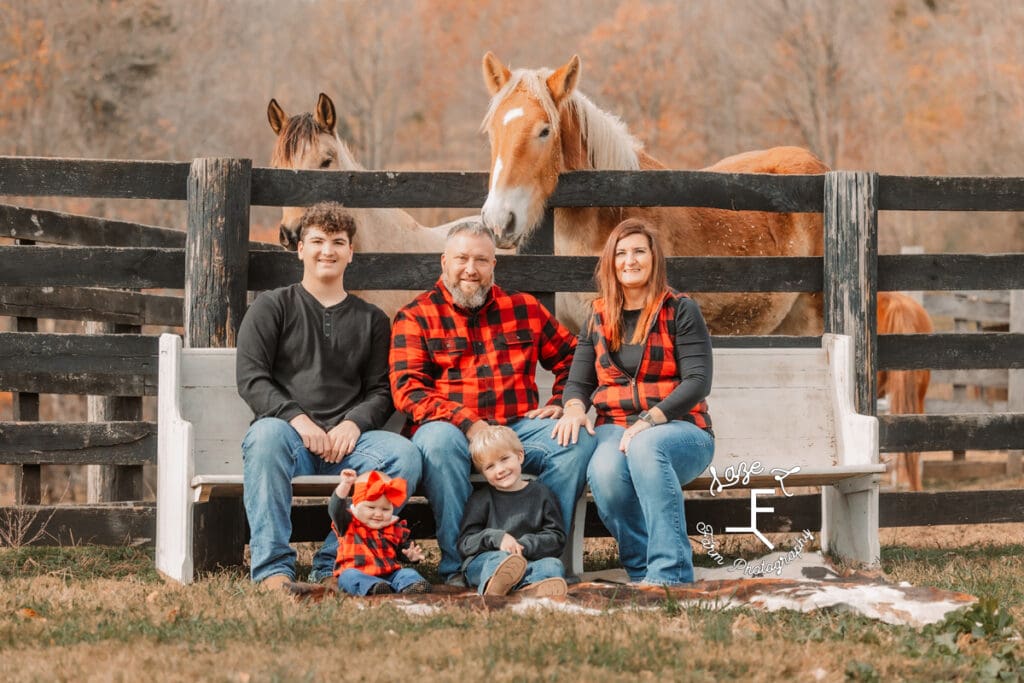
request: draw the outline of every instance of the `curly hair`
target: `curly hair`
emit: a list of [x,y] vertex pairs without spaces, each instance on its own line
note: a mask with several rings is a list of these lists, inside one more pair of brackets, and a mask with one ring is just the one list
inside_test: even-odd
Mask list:
[[298,227],[298,242],[303,240],[305,228],[314,226],[322,230],[325,234],[330,235],[340,232],[345,232],[350,242],[354,240],[357,229],[355,220],[342,204],[335,202],[320,202],[308,208],[300,219]]

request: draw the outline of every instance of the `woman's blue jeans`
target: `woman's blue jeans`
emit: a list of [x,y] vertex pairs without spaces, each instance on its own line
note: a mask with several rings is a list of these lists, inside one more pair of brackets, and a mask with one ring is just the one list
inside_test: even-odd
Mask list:
[[[442,554],[437,571],[445,582],[459,571],[462,562],[457,546],[462,516],[472,488],[469,478],[472,468],[467,439],[461,430],[448,422],[434,421],[421,425],[411,439],[423,454],[423,487],[435,516],[437,540]],[[509,425],[521,441],[526,452],[522,472],[534,475],[551,490],[561,506],[566,531],[570,532],[575,504],[585,486],[587,466],[596,443],[594,437],[583,430],[577,443],[562,447],[550,435],[557,420],[523,418]]]
[[[299,435],[287,422],[277,418],[262,418],[251,425],[242,443],[244,484],[244,503],[250,528],[251,579],[257,582],[274,575],[285,575],[295,579],[295,551],[289,544],[291,533],[292,477],[304,475],[333,475],[348,467],[360,473],[375,469],[393,477],[401,477],[407,480],[410,493],[416,489],[422,473],[422,460],[419,450],[407,439],[395,433],[373,430],[361,434],[352,453],[337,463],[328,463],[305,448]],[[325,542],[313,560],[313,576],[318,579],[332,574],[337,555],[338,541],[334,531],[328,528]],[[325,527],[329,527],[330,521],[325,515]]]
[[[511,554],[505,551],[498,550],[480,553],[469,562],[464,571],[468,585],[477,587],[478,593],[482,594],[487,583],[500,563]],[[559,558],[542,558],[534,561],[528,561],[524,577],[514,588],[515,589],[549,578],[565,576],[564,566]]]
[[618,449],[624,427],[608,424],[596,427],[597,445],[588,470],[588,481],[602,521],[618,542],[620,560],[631,580],[670,585],[693,582],[692,550],[686,531],[682,486],[699,476],[712,461],[715,440],[708,433],[689,422],[673,421],[640,432],[632,440],[625,454]]

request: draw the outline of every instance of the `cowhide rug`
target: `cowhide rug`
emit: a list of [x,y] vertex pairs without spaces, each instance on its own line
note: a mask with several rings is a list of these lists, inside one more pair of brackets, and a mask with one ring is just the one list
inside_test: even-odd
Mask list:
[[[514,594],[503,597],[483,597],[470,590],[437,585],[431,594],[406,596],[399,595],[356,598],[369,605],[386,601],[410,613],[428,614],[447,607],[483,610],[507,609],[520,610],[541,608],[596,615],[612,609],[661,609],[669,599],[683,606],[696,605],[725,609],[746,606],[772,611],[783,609],[808,612],[818,609],[848,610],[889,624],[919,626],[942,620],[949,612],[969,606],[977,600],[973,595],[931,588],[892,583],[879,571],[862,570],[842,572],[831,566],[819,552],[808,552],[786,563],[786,553],[773,553],[746,563],[745,570],[733,567],[697,568],[694,584],[671,588],[630,584],[622,570],[584,573],[581,582],[570,586],[568,596],[559,599],[521,597]],[[349,597],[339,593],[333,593],[318,585],[293,583],[291,591],[296,598],[316,601],[331,597]]]

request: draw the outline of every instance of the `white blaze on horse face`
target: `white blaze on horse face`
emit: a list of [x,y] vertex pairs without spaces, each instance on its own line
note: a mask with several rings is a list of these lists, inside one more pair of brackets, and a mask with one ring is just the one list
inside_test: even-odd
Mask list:
[[489,194],[494,194],[503,166],[500,156],[496,159],[491,175],[491,183],[490,185]]
[[516,107],[508,111],[503,118],[503,125],[508,125],[509,122],[514,120],[524,115],[524,111],[522,107]]

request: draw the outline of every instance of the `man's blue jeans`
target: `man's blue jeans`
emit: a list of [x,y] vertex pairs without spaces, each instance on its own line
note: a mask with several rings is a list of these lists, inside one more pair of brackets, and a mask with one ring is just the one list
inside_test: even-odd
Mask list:
[[[505,551],[498,550],[480,553],[469,562],[465,569],[466,580],[469,585],[477,587],[478,593],[483,594],[487,582],[492,576],[498,565],[511,554]],[[523,579],[512,590],[549,578],[558,577],[564,577],[565,573],[564,567],[560,559],[548,557],[528,562]]]
[[404,567],[389,574],[381,576],[372,576],[356,569],[347,569],[338,576],[338,588],[351,595],[366,596],[375,584],[382,582],[388,583],[396,593],[415,583],[426,581],[415,569]]
[[[464,507],[472,491],[469,478],[472,468],[467,439],[461,430],[448,422],[434,421],[421,425],[411,439],[423,454],[423,488],[433,511],[436,524],[436,535],[441,554],[438,572],[445,582],[460,570],[461,562],[457,544]],[[537,476],[553,493],[560,505],[567,535],[570,531],[575,504],[585,485],[587,466],[596,444],[595,438],[583,431],[577,443],[562,447],[550,435],[557,420],[524,418],[508,425],[523,443],[525,454],[523,472]]]
[[[410,493],[416,489],[422,473],[422,462],[419,450],[403,437],[392,432],[370,431],[361,434],[353,451],[338,463],[328,463],[305,448],[299,435],[287,422],[276,418],[262,418],[251,425],[242,443],[244,484],[244,502],[250,528],[251,579],[257,582],[274,575],[285,575],[295,579],[295,552],[289,545],[292,529],[291,521],[292,477],[303,475],[333,475],[348,467],[360,473],[375,469],[393,477],[401,477],[407,480]],[[337,554],[338,540],[332,529],[328,529],[325,543],[313,559],[313,574],[321,578],[332,574]],[[330,520],[325,517],[325,527],[329,527]]]
[[693,582],[692,550],[686,531],[682,486],[699,476],[712,461],[715,440],[708,433],[689,422],[673,421],[640,432],[632,440],[625,454],[618,449],[624,427],[608,424],[595,427],[598,444],[588,470],[588,480],[601,520],[617,541],[621,562],[631,580],[670,585]]

